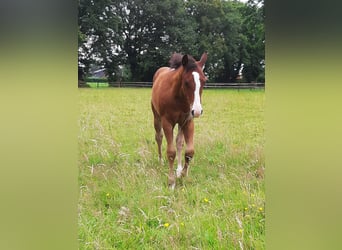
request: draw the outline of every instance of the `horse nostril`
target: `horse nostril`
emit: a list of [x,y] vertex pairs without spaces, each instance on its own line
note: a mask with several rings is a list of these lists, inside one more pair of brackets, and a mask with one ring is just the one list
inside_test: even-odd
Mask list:
[[191,111],[192,116],[194,116],[194,110]]

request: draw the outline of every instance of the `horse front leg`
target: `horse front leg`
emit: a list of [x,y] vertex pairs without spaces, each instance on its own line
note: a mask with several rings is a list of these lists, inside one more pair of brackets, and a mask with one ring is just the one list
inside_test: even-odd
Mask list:
[[176,188],[175,187],[176,180],[175,179],[174,166],[174,162],[176,154],[176,151],[173,142],[173,126],[168,121],[164,120],[162,120],[162,124],[164,132],[165,137],[167,142],[167,156],[169,164],[169,165],[168,186],[172,189]]
[[184,144],[184,135],[181,126],[178,125],[178,133],[176,138],[177,156],[178,163],[176,171],[176,174],[177,178],[180,178],[182,173],[183,168],[182,163],[182,151]]
[[189,165],[190,162],[193,157],[194,153],[194,145],[193,141],[194,129],[194,124],[193,120],[192,120],[187,123],[187,124],[183,129],[184,137],[186,145],[185,156],[185,162],[184,167],[181,173],[184,177],[188,175],[188,171]]

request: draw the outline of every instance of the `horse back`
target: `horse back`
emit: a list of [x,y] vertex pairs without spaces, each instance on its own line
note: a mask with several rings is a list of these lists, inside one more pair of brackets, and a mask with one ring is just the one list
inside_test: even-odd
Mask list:
[[154,84],[158,77],[164,73],[167,73],[165,72],[170,71],[170,68],[168,67],[162,67],[158,69],[155,73],[153,77],[153,84]]
[[152,92],[153,95],[161,95],[159,94],[163,92],[162,88],[163,89],[167,86],[165,85],[169,85],[170,74],[172,70],[168,67],[161,67],[163,68],[159,68],[154,75],[153,79]]

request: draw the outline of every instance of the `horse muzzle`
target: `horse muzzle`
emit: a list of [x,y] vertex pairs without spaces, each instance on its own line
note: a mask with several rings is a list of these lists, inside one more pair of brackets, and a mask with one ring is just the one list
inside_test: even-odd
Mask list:
[[201,109],[198,110],[192,109],[191,112],[192,117],[198,118],[199,116],[203,114],[203,110]]

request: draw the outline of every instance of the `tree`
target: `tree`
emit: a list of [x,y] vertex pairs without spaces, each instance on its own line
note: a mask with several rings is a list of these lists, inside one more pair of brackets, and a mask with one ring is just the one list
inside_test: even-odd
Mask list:
[[226,42],[225,44],[227,48],[226,52],[223,56],[224,70],[219,73],[217,77],[219,81],[228,82],[236,82],[238,74],[242,66],[243,62],[243,58],[246,57],[246,51],[244,45],[245,37],[241,29],[243,20],[243,18],[238,10],[244,6],[244,4],[240,2],[223,2],[223,10],[225,14],[222,22],[225,24],[223,33],[225,37]]
[[265,82],[265,40],[264,21],[265,17],[264,10],[264,0],[249,0],[245,6],[240,10],[243,17],[242,32],[245,36],[245,40],[244,47],[247,53],[245,54],[247,55],[244,59],[245,65],[243,73],[245,80],[249,82],[254,81],[258,81]]
[[79,14],[78,24],[79,28],[78,34],[79,54],[78,53],[79,67],[83,70],[86,75],[89,71],[90,65],[95,63],[103,65],[106,70],[109,79],[115,79],[120,59],[117,56],[119,47],[122,42],[122,38],[119,33],[120,27],[120,21],[115,12],[114,6],[111,0],[99,0],[95,2],[91,0],[79,0],[79,4],[78,8]]
[[242,6],[244,3],[218,0],[191,0],[187,2],[188,11],[189,15],[193,16],[198,25],[197,30],[197,42],[199,45],[199,52],[204,50],[208,51],[209,56],[206,65],[206,72],[208,73],[210,81],[224,81],[222,82],[234,81],[234,66],[238,60],[239,61],[241,39],[239,33],[242,21],[240,14],[236,9],[236,5]]
[[186,14],[183,0],[164,0],[166,1],[152,0],[148,1],[144,0],[124,0],[119,3],[117,7],[123,28],[122,29],[122,36],[124,40],[123,47],[123,52],[127,58],[126,62],[130,69],[133,80],[146,80],[151,81],[154,73],[156,69],[167,62],[170,56],[173,51],[186,51],[193,52],[196,46],[194,40],[195,34],[189,19]]
[[89,70],[91,64],[106,68],[110,82],[122,76],[127,80],[144,81],[151,81],[154,73],[159,66],[166,66],[171,54],[175,52],[190,54],[196,57],[207,51],[209,56],[206,65],[206,70],[210,81],[234,82],[239,72],[244,64],[243,73],[246,81],[256,81],[264,79],[264,44],[265,40],[264,27],[264,7],[263,0],[249,0],[247,4],[238,1],[208,0],[101,0],[95,2],[91,0],[79,0],[79,69],[86,74]]

